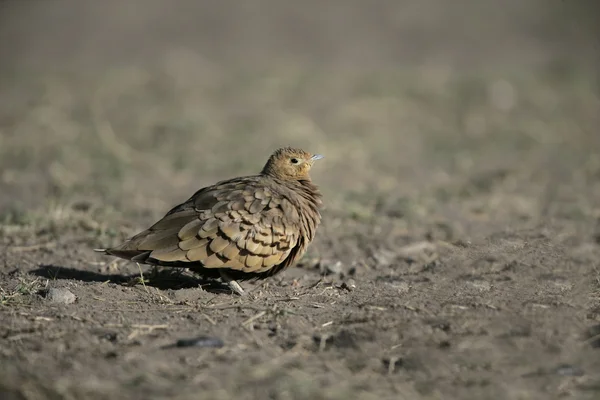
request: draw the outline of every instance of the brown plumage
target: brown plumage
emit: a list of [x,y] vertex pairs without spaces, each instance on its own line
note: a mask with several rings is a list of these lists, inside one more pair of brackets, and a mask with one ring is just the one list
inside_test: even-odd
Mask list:
[[276,150],[270,157],[260,174],[226,180],[198,190],[190,199],[170,210],[161,220],[117,247],[97,250],[107,254],[145,264],[188,268],[206,277],[221,277],[236,292],[242,295],[243,291],[235,280],[262,279],[275,274],[294,264],[302,256],[313,239],[321,218],[319,210],[322,204],[321,195],[316,185],[311,182],[309,171],[315,161],[323,157],[288,147]]

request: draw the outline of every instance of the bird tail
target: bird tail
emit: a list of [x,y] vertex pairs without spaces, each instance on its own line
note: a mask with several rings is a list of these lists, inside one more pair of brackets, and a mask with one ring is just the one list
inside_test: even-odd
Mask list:
[[106,255],[109,255],[136,262],[145,263],[149,257],[151,251],[129,250],[121,250],[120,248],[104,249],[99,248],[97,249],[93,249],[95,252],[102,253]]

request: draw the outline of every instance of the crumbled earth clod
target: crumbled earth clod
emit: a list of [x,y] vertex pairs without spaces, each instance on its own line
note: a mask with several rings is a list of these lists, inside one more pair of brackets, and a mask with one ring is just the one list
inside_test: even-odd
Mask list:
[[46,293],[45,296],[47,300],[53,303],[62,304],[73,304],[76,300],[76,296],[72,292],[67,289],[63,288],[49,288]]

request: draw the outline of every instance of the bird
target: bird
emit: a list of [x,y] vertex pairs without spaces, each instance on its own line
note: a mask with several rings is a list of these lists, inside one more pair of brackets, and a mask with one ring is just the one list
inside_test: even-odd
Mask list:
[[319,187],[313,183],[309,174],[314,162],[323,158],[321,154],[313,154],[297,148],[285,147],[273,151],[259,174],[239,177],[221,181],[198,190],[186,201],[174,207],[154,224],[115,247],[93,250],[140,264],[186,268],[203,277],[220,280],[234,293],[241,296],[245,293],[238,281],[258,280],[268,278],[296,264],[303,255],[314,238],[322,217],[323,200]]

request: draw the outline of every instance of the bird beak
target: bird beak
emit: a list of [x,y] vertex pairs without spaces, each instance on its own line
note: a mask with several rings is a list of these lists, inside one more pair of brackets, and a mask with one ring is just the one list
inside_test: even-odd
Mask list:
[[324,156],[320,154],[316,154],[314,155],[309,159],[314,162],[314,161],[324,158]]

